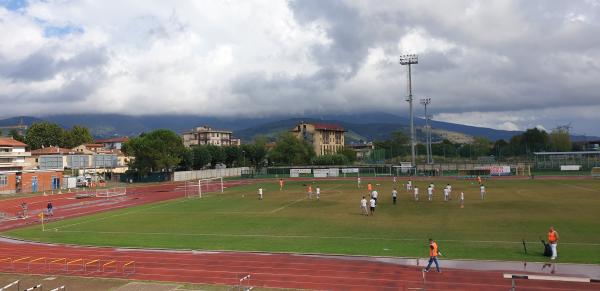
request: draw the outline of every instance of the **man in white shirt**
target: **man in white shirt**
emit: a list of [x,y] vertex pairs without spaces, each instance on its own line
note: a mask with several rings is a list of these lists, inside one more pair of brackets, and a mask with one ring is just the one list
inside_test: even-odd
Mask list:
[[444,201],[448,201],[449,199],[450,191],[448,187],[446,187],[446,189],[445,187],[443,191],[444,193]]
[[393,180],[394,185],[396,185],[397,181],[397,177],[395,176],[394,175]]
[[412,180],[408,180],[408,183],[407,181],[406,187],[407,191],[410,191],[412,188]]
[[316,189],[316,199],[319,200],[320,198],[320,196],[321,190],[319,186],[317,186]]
[[432,201],[433,195],[433,187],[430,185],[427,190],[428,190],[428,200],[431,201]]
[[486,190],[484,185],[483,184],[480,186],[480,190],[481,200],[484,200],[485,198]]
[[419,191],[418,187],[415,187],[414,190],[414,197],[415,201],[418,201],[419,199]]
[[373,215],[375,211],[376,204],[376,200],[372,198],[370,200],[370,215]]
[[259,189],[258,187],[258,192],[259,200],[262,200],[263,198],[263,189],[261,186]]
[[378,197],[378,193],[377,190],[373,190],[371,194],[371,197],[377,202]]
[[363,196],[360,202],[362,213],[362,215],[369,215],[369,212],[367,208],[367,201],[364,196]]
[[396,204],[397,196],[397,191],[395,187],[392,192],[392,197],[394,206]]
[[452,186],[449,184],[448,183],[446,187],[448,190],[448,199],[451,200],[452,198],[451,194],[452,190]]
[[357,177],[357,188],[361,188],[361,178],[359,177]]
[[460,208],[464,208],[464,192],[461,192],[460,195]]

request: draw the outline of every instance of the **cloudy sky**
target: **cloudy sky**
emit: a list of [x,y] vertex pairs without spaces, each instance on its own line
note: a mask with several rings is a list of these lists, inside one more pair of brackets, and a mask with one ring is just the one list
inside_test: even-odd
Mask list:
[[136,114],[157,114],[174,113],[219,116],[258,116],[316,114],[383,111],[408,116],[406,97],[406,70],[397,61],[401,54],[414,53],[419,55],[419,64],[413,67],[413,91],[416,98],[432,97],[431,109],[435,119],[472,125],[515,130],[539,125],[549,129],[570,123],[575,133],[600,135],[600,0],[562,1],[507,0],[463,1],[371,1],[316,0],[299,1],[253,0],[234,1],[62,0],[27,1],[0,0],[0,117],[90,112]]

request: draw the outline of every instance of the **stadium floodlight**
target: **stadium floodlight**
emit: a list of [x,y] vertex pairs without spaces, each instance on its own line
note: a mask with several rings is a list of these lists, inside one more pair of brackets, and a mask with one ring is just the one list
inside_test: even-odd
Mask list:
[[411,64],[418,64],[418,56],[415,54],[408,54],[406,55],[401,55],[399,61],[401,65],[406,65],[408,70],[407,77],[407,91],[408,95],[406,101],[409,102],[410,120],[411,143],[412,165],[415,169],[415,173],[416,171],[415,144],[415,134],[414,125],[413,106],[412,88],[411,79]]
[[426,155],[427,163],[430,164],[433,162],[431,150],[431,139],[430,141],[431,135],[431,128],[429,125],[428,121],[429,117],[427,114],[427,107],[431,102],[431,98],[423,98],[421,99],[420,100],[420,104],[424,105],[425,120],[425,124],[426,146]]

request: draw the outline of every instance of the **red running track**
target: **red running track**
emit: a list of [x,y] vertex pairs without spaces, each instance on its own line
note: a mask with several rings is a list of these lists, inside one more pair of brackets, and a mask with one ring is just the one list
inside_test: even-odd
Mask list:
[[[376,261],[372,258],[357,258],[284,254],[145,250],[55,245],[4,240],[0,242],[0,272],[78,275],[160,281],[236,285],[241,277],[251,274],[250,286],[326,290],[415,290],[425,286],[429,290],[508,290],[511,282],[502,278],[502,272],[447,269],[441,274],[428,273],[424,284],[420,268]],[[122,200],[106,199],[74,200],[74,194],[66,194],[0,201],[0,211],[19,211],[19,204],[26,200],[30,206],[30,212],[42,211],[50,197],[60,218],[80,216],[97,212],[183,197],[180,183],[128,188],[128,195]],[[519,290],[598,290],[598,285],[577,283],[530,281],[518,281]],[[1,225],[4,230],[24,226],[23,222],[36,223],[33,219],[12,221]],[[135,273],[125,274],[124,271],[132,271],[132,263],[124,269],[124,264],[135,261]],[[80,264],[83,262],[93,262],[85,272]],[[63,263],[75,261],[67,272]],[[229,182],[228,188],[248,181]],[[97,267],[112,262],[104,271]],[[66,259],[55,263],[49,263],[62,258]]]

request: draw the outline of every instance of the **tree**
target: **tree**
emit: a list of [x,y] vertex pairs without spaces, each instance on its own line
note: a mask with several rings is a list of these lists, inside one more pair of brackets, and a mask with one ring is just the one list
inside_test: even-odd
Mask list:
[[206,149],[209,151],[210,155],[211,158],[210,163],[213,168],[218,164],[225,163],[227,157],[224,148],[218,146],[212,145],[205,145]]
[[175,132],[169,130],[159,129],[132,139],[125,143],[122,149],[126,154],[136,157],[130,165],[139,171],[143,174],[150,172],[165,171],[172,171],[182,160],[185,150],[182,140]]
[[91,134],[88,128],[82,126],[74,125],[70,130],[65,132],[64,137],[64,146],[68,148],[72,148],[83,144],[92,143],[93,139]]
[[38,122],[33,124],[27,129],[25,138],[26,142],[32,150],[38,149],[43,147],[56,146],[60,147],[64,146],[64,130],[60,126],[56,124],[43,121],[44,122]]
[[533,129],[528,129],[522,134],[521,143],[525,148],[526,153],[530,153],[533,152],[547,150],[549,147],[549,138],[547,133],[543,130],[536,128],[531,128]]
[[499,160],[506,156],[511,155],[510,146],[508,142],[507,142],[503,139],[499,139],[494,143],[492,151],[492,154],[495,155],[497,160]]
[[25,142],[25,137],[19,133],[20,132],[16,129],[14,128],[9,131],[9,136],[18,141]]
[[311,162],[315,165],[344,165],[348,164],[348,159],[345,155],[339,154],[326,154],[328,155],[323,155],[314,157]]
[[348,147],[344,147],[342,150],[338,151],[338,154],[344,155],[346,157],[347,161],[348,164],[352,164],[356,161],[357,157],[357,153],[355,151]]
[[472,142],[473,150],[472,148],[473,153],[473,156],[478,157],[484,156],[488,156],[490,154],[490,150],[492,146],[492,142],[488,139],[484,137],[475,137],[473,143]]
[[553,129],[549,135],[550,145],[551,150],[559,152],[572,150],[572,144],[569,132],[566,127],[558,127]]
[[239,147],[235,146],[226,146],[228,147],[224,147],[225,159],[225,163],[228,167],[232,167],[234,165],[239,165],[239,160],[241,160],[242,154],[241,150]]
[[210,163],[212,159],[211,153],[210,152],[206,146],[195,146],[191,148],[191,150],[193,154],[193,169],[198,170],[203,169],[206,165]]
[[281,134],[277,140],[276,145],[269,154],[271,160],[275,163],[285,165],[302,165],[309,164],[311,160],[315,155],[314,149],[308,142],[299,139],[291,133],[288,132]]

